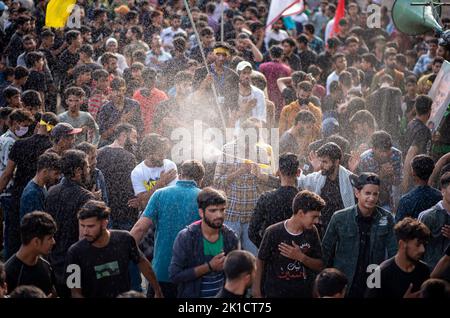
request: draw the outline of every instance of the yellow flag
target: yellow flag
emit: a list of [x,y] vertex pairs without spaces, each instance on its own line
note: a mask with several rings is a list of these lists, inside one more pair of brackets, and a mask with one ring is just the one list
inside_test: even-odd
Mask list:
[[45,25],[48,27],[63,28],[66,24],[67,20],[69,17],[71,12],[70,7],[73,7],[78,0],[50,0],[47,6],[46,14],[46,18]]

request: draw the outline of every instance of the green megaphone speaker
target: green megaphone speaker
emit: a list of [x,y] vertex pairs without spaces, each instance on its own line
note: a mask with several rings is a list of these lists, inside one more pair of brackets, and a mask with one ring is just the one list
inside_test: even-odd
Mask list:
[[393,22],[397,30],[398,30],[409,35],[417,35],[426,33],[430,31],[434,31],[440,33],[444,30],[438,22],[441,12],[440,1],[432,0],[396,0],[393,5],[392,10],[392,16]]

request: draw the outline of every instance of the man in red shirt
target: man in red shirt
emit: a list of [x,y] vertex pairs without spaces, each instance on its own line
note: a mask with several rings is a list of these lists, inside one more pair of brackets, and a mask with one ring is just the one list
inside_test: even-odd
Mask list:
[[267,80],[268,86],[268,95],[270,100],[275,103],[276,108],[275,115],[275,120],[278,121],[280,116],[281,110],[284,105],[283,97],[277,86],[277,79],[283,77],[289,77],[291,74],[291,68],[287,65],[281,62],[283,54],[283,49],[278,46],[272,46],[270,49],[270,53],[271,61],[261,64],[258,70],[263,73]]
[[141,110],[142,119],[144,123],[144,131],[146,134],[150,132],[152,127],[154,114],[156,106],[161,102],[168,99],[166,93],[160,90],[155,87],[156,81],[157,72],[152,68],[147,68],[143,70],[142,75],[144,82],[148,87],[137,90],[133,95],[133,99],[139,102]]

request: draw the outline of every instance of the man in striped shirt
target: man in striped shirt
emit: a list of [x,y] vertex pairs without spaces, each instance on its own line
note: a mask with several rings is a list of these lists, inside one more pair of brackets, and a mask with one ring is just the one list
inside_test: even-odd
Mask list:
[[92,78],[94,82],[95,86],[95,90],[92,92],[91,96],[88,101],[88,110],[91,115],[96,119],[96,117],[101,108],[101,106],[109,100],[110,85],[109,74],[106,70],[102,69],[98,69],[92,73]]

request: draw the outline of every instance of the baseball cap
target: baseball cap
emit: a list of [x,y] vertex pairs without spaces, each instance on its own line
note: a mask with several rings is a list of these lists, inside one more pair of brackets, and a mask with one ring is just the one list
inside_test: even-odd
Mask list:
[[82,128],[74,128],[71,124],[67,123],[59,123],[52,129],[51,133],[51,137],[58,139],[65,136],[70,135],[78,134],[82,132]]
[[242,71],[246,68],[249,67],[253,70],[252,64],[247,61],[242,61],[240,62],[239,62],[236,68],[236,72],[238,72]]
[[350,179],[352,186],[359,190],[363,188],[366,184],[380,185],[380,180],[378,175],[374,173],[373,173],[366,172],[362,173],[358,176],[354,174],[350,175]]

